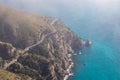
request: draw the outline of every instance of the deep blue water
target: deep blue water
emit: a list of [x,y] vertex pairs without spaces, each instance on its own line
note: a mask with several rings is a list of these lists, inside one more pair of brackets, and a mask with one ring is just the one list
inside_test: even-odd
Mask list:
[[[30,4],[30,7],[26,7],[26,5],[20,5],[23,4],[18,1],[20,0],[16,0],[16,3],[10,2],[12,3],[3,1],[3,3],[9,5],[19,8],[32,11],[43,13],[50,16],[57,17],[63,20],[66,25],[78,35],[84,39],[85,40],[89,39],[92,41],[92,45],[81,50],[82,54],[83,55],[80,55],[74,56],[74,61],[75,65],[72,71],[73,71],[74,75],[69,78],[69,80],[120,80],[120,5],[119,7],[120,3],[119,0],[113,0],[114,3],[112,4],[113,3],[106,4],[104,5],[100,4],[101,6],[94,5],[93,6],[92,1],[96,1],[94,0],[93,0],[90,2],[92,3],[86,2],[90,0],[77,0],[75,1],[79,1],[79,3],[75,3],[74,0],[69,1],[71,2],[66,3],[66,5],[59,1],[57,2],[56,0],[54,4],[50,3],[46,6],[51,7],[52,4],[53,11],[49,10],[46,8],[43,9],[43,8],[36,4],[35,8],[36,7],[38,6],[38,8],[39,9],[32,8],[32,4]],[[19,2],[19,5],[16,5],[17,2]],[[107,1],[113,1],[111,0],[104,0]],[[43,1],[47,1],[49,0],[45,0]],[[110,5],[108,6],[104,6],[106,5]],[[99,0],[95,0],[97,1],[99,1]],[[55,7],[55,12],[54,10]],[[55,0],[51,0],[53,1]]]

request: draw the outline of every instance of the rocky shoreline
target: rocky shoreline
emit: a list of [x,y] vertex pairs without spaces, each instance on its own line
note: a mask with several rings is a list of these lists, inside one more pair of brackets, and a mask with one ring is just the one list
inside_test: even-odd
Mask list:
[[67,80],[70,76],[73,76],[73,72],[72,74],[71,70],[74,66],[74,63],[72,62],[67,70],[67,74],[64,78],[63,80]]
[[[66,74],[63,80],[68,80],[68,79],[70,76],[74,76],[74,73],[72,72],[72,69],[74,67],[74,62],[73,62],[72,58],[74,54],[73,53],[72,54],[68,54],[68,57],[69,57],[69,62],[70,62],[70,64],[67,70],[66,70]],[[80,50],[79,54],[76,53],[76,55],[81,55],[82,53]],[[73,55],[72,55],[73,54]]]
[[74,64],[72,60],[72,54],[68,54],[70,64],[67,70],[66,69],[66,74],[63,80],[67,80],[70,76],[74,76],[73,75],[72,71],[71,71],[74,66]]
[[[69,57],[69,63],[71,64],[69,66],[68,69],[66,70],[66,74],[63,80],[68,80],[69,77],[74,75],[74,73],[72,73],[72,68],[74,67],[74,63],[72,59],[73,55],[75,56],[75,55],[78,55],[77,53],[75,53],[73,54],[73,51],[72,54],[68,54],[68,57]],[[83,41],[82,43],[83,43],[82,47],[87,47],[89,46],[92,45],[92,41],[91,40]],[[79,51],[79,55],[81,55],[82,53],[81,51]],[[73,54],[73,55],[72,55]]]

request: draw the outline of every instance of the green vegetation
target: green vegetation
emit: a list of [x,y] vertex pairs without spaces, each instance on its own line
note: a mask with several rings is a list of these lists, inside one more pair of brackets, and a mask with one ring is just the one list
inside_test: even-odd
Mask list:
[[23,80],[34,80],[32,78],[28,76],[23,74],[19,74],[19,75],[22,79]]
[[19,76],[13,73],[0,69],[0,80],[31,80],[33,79],[28,76],[24,75],[21,74],[20,76]]
[[7,71],[3,70],[0,69],[0,79],[3,80],[19,80],[19,77],[14,74]]

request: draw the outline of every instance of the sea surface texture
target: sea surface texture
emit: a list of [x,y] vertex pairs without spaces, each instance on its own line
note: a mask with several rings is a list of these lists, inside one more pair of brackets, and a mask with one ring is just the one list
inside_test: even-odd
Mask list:
[[[48,0],[44,0],[48,4],[43,3],[41,4],[45,6],[40,7],[40,3],[33,6],[39,7],[37,8],[39,9],[31,8],[32,4],[30,4],[30,7],[25,7],[25,5],[23,3],[24,7],[20,5],[22,4],[16,5],[8,2],[8,3],[3,2],[3,4],[11,5],[19,8],[32,11],[37,12],[43,13],[49,16],[57,17],[63,20],[66,25],[71,29],[85,40],[89,39],[92,41],[92,45],[88,47],[86,47],[81,50],[82,54],[74,55],[74,61],[75,65],[72,71],[73,71],[74,75],[69,78],[69,80],[120,80],[120,1],[118,0],[93,0],[89,1],[89,0],[64,0],[57,1],[53,0],[49,1]],[[19,0],[15,0],[17,1],[19,2]]]

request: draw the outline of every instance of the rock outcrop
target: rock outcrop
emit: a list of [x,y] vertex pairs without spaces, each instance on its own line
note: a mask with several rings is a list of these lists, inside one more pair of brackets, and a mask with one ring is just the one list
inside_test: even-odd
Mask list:
[[85,46],[89,46],[93,44],[92,43],[90,40],[88,40],[85,42]]
[[[4,43],[10,44],[9,47],[1,46],[0,44],[0,51],[6,50],[5,51],[5,53],[0,53],[0,57],[7,59],[8,57],[10,58],[8,62],[8,63],[13,59],[19,54],[17,61],[10,65],[7,69],[9,71],[14,73],[18,75],[25,75],[30,77],[34,80],[63,80],[66,74],[68,74],[67,70],[71,64],[72,60],[70,56],[72,53],[78,50],[82,47],[82,39],[75,34],[68,28],[67,28],[61,20],[55,18],[47,17],[42,15],[32,14],[27,12],[14,9],[3,6],[0,6],[0,41],[2,41]],[[32,46],[32,45],[35,45],[23,53],[22,51],[27,47]],[[33,44],[40,43],[38,42],[42,39],[43,39],[41,43],[36,45]],[[44,36],[44,40],[43,38]]]

